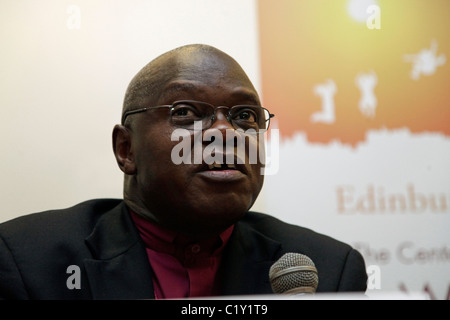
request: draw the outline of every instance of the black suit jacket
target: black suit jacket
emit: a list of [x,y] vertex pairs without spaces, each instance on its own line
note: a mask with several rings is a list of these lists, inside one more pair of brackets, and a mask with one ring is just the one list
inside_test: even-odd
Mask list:
[[[0,298],[25,299],[143,299],[154,298],[151,269],[143,243],[123,201],[114,199],[101,199],[88,201],[67,209],[48,211],[22,217],[0,224]],[[269,267],[286,252],[296,252],[308,255],[315,263],[319,276],[318,292],[349,291],[365,291],[367,277],[363,259],[359,253],[346,244],[304,228],[287,224],[267,215],[249,211],[242,220],[237,223],[224,253],[222,265],[222,294],[227,295],[264,294],[272,293],[268,276]],[[66,269],[72,265],[79,266],[81,274],[81,289],[68,289],[66,281],[73,274]]]

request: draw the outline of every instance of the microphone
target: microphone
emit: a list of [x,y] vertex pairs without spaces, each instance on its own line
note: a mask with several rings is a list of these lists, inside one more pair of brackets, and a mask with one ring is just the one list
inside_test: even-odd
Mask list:
[[312,260],[308,256],[297,253],[286,253],[277,261],[272,265],[269,271],[269,277],[272,289],[275,294],[291,294],[295,295],[300,294],[314,294],[318,285],[318,275],[317,270]]

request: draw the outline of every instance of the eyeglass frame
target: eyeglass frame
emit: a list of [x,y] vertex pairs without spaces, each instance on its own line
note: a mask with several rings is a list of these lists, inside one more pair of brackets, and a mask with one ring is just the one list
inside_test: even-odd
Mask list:
[[[122,116],[122,125],[125,125],[125,121],[128,116],[134,114],[145,112],[154,109],[169,108],[173,109],[175,104],[179,104],[184,102],[189,103],[201,103],[213,107],[213,109],[211,126],[201,129],[204,130],[209,129],[213,124],[215,120],[216,114],[217,109],[224,108],[229,109],[226,115],[227,120],[233,127],[236,131],[243,128],[236,129],[234,126],[231,119],[231,110],[236,107],[256,107],[260,108],[264,111],[267,111],[269,117],[263,122],[269,122],[266,128],[261,132],[267,131],[270,125],[270,119],[276,116],[267,109],[258,105],[236,105],[231,107],[223,106],[215,106],[211,104],[202,101],[192,100],[178,100],[169,105],[162,105],[150,107],[146,107],[132,110],[125,112]],[[186,130],[192,130],[191,128]],[[256,133],[260,133],[259,131]],[[257,129],[260,130],[260,128]]]

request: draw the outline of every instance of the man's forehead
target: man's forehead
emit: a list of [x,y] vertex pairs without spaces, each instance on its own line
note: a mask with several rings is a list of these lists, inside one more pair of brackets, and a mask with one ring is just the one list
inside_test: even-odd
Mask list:
[[225,95],[229,95],[230,99],[237,98],[244,104],[260,104],[257,92],[243,69],[233,58],[216,48],[205,45],[187,45],[165,53],[150,62],[132,79],[126,93],[124,101],[123,112],[138,105],[144,105],[148,106],[160,104],[169,104],[175,101],[185,99],[198,100],[207,89],[215,88]]
[[253,86],[237,85],[230,84],[225,87],[220,85],[214,86],[201,81],[189,80],[175,80],[169,82],[163,89],[160,96],[161,100],[169,100],[174,97],[183,97],[183,95],[188,95],[193,98],[205,95],[211,90],[221,90],[231,99],[245,101],[246,103],[259,104],[259,99],[258,95],[254,90]]

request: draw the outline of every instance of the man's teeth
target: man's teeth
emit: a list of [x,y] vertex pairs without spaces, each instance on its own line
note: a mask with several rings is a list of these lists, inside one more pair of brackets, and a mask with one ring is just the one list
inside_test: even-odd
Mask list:
[[212,163],[214,164],[210,165],[210,169],[216,168],[220,168],[218,169],[222,168],[222,164],[216,163]]
[[208,166],[210,171],[211,170],[215,168],[219,169],[226,168],[235,169],[235,164],[222,164],[218,163],[214,162],[216,163],[210,164]]

